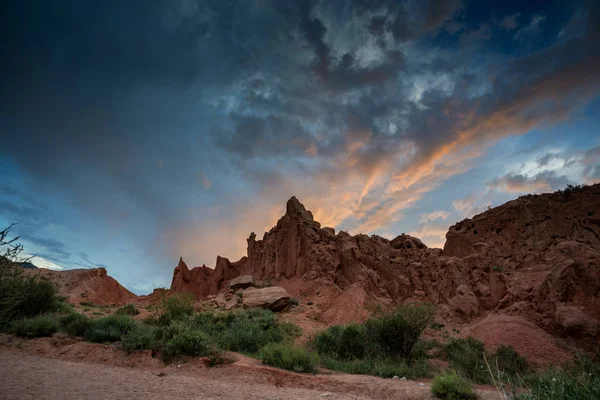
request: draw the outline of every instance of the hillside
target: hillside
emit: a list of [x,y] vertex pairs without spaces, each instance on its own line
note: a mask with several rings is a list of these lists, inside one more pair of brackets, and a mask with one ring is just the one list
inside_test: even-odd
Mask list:
[[374,235],[352,235],[321,226],[294,196],[287,202],[285,215],[259,241],[253,232],[247,240],[247,255],[234,263],[219,256],[214,269],[204,266],[189,269],[182,259],[175,269],[170,293],[192,292],[199,300],[226,290],[228,281],[241,275],[251,275],[257,280],[283,287],[296,297],[313,303],[316,317],[328,324],[343,323],[364,319],[371,305],[378,304],[385,307],[407,300],[420,300],[437,303],[439,316],[446,321],[466,324],[494,315],[511,316],[507,323],[523,326],[527,323],[556,335],[573,338],[582,344],[598,341],[600,310],[600,185],[594,185],[572,192],[524,196],[449,227],[444,250],[428,248],[417,238],[403,234],[391,240]]
[[60,295],[66,297],[69,302],[73,304],[78,304],[82,302],[88,302],[100,305],[120,305],[136,301],[139,297],[134,294],[125,288],[117,281],[108,275],[106,269],[102,268],[86,269],[77,269],[61,271],[56,271],[40,268],[27,270],[26,273],[34,274],[49,279],[58,286]]

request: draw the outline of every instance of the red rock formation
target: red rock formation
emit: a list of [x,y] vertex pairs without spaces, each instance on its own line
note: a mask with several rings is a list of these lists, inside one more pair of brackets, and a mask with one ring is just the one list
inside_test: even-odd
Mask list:
[[116,280],[108,275],[105,268],[85,269],[79,269],[60,271],[55,271],[41,268],[28,270],[26,273],[33,274],[46,278],[53,282],[58,286],[60,295],[66,297],[70,303],[75,304],[82,302],[89,302],[100,305],[120,305],[137,301],[138,297],[119,284]]
[[[419,239],[403,234],[390,241],[379,236],[351,235],[322,227],[294,196],[287,202],[286,213],[260,241],[253,232],[248,239],[247,256],[234,263],[218,256],[215,270],[203,266],[189,270],[182,260],[175,271],[170,292],[189,291],[201,298],[227,288],[226,282],[240,275],[251,275],[258,280],[274,280],[295,296],[307,291],[329,293],[327,298],[318,301],[327,323],[341,323],[366,317],[365,306],[371,302],[386,305],[412,298],[436,303],[443,318],[466,322],[491,313],[523,316],[548,331],[588,338],[598,338],[600,313],[600,185],[594,185],[575,192],[525,196],[458,223],[450,228],[444,250],[427,248]],[[304,288],[295,293],[291,288]]]

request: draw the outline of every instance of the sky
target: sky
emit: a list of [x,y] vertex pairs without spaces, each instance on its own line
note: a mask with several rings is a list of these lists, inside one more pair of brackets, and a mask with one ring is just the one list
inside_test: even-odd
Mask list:
[[285,201],[295,195],[325,227],[392,238],[404,232],[419,237],[429,246],[443,247],[448,226],[524,194],[550,192],[572,184],[600,183],[600,8],[591,1],[357,1],[196,0],[8,1],[0,5],[2,52],[0,91],[0,226],[17,223],[13,230],[37,266],[58,269],[106,267],[109,274],[138,295],[169,285],[180,255],[191,266],[214,266],[217,254],[235,261],[246,253],[246,239],[252,231],[260,237],[285,213]]

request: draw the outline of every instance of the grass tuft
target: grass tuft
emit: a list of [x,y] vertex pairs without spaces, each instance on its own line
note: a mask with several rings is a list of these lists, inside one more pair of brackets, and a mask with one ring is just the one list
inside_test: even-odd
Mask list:
[[47,337],[58,331],[59,325],[54,315],[48,314],[43,314],[14,321],[11,328],[11,332],[20,337],[27,338]]
[[113,315],[96,320],[92,320],[84,334],[84,340],[94,342],[98,342],[102,343],[107,342],[113,342],[120,341],[124,335],[135,329],[136,325],[135,321],[131,317],[122,315]]
[[460,376],[454,371],[449,371],[434,378],[431,388],[433,395],[441,399],[448,400],[473,400],[477,398],[476,394],[471,383]]
[[134,316],[139,314],[140,312],[137,307],[133,304],[127,304],[123,306],[116,310],[115,314],[120,315],[125,315]]
[[449,362],[449,366],[461,376],[473,382],[483,384],[491,383],[489,372],[486,366],[484,358],[485,352],[485,348],[483,343],[471,337],[464,339],[451,339],[444,345],[444,354]]
[[49,281],[39,277],[25,274],[20,270],[10,265],[4,265],[4,262],[0,267],[0,331],[8,331],[15,320],[16,321],[25,318],[33,317],[37,315],[59,311],[61,300],[58,295],[57,287]]
[[299,347],[295,347],[289,344],[277,343],[270,343],[262,348],[259,353],[259,356],[263,363],[269,365],[297,372],[306,373],[316,373],[317,358],[315,354],[308,351],[307,349]]
[[85,333],[91,322],[91,320],[86,316],[82,314],[74,312],[70,312],[60,318],[60,330],[66,333],[71,336],[83,336]]

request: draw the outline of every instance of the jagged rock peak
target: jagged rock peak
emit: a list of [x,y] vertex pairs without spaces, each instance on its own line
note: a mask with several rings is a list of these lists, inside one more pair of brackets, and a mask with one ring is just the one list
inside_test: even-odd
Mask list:
[[306,209],[302,203],[293,195],[286,203],[286,215],[287,215],[293,218],[310,221],[314,221],[312,213]]
[[180,257],[180,259],[176,268],[178,268],[188,270],[187,264],[183,261],[182,257]]

